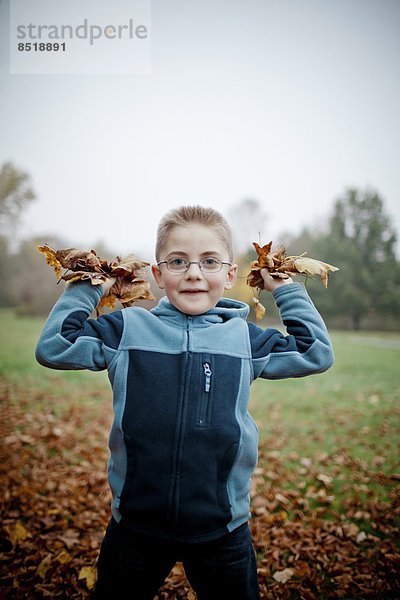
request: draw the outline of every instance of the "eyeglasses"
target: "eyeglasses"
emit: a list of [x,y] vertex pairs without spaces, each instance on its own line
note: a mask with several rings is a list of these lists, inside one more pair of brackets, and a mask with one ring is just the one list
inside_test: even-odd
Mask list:
[[165,264],[168,270],[173,273],[183,273],[187,272],[191,264],[197,264],[202,272],[207,274],[210,273],[216,273],[221,271],[223,265],[227,265],[232,266],[232,263],[225,261],[221,261],[218,259],[211,257],[207,257],[200,261],[188,261],[182,258],[170,258],[170,259],[158,262],[157,265]]

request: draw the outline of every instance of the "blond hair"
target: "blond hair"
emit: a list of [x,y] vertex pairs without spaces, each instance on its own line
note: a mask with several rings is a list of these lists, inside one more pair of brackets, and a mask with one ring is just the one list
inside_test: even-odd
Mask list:
[[155,252],[157,261],[160,260],[162,250],[172,229],[177,226],[185,226],[191,223],[197,223],[214,229],[216,234],[227,250],[229,260],[233,261],[233,249],[232,232],[228,223],[221,213],[212,208],[199,206],[182,206],[171,210],[165,214],[158,225],[156,247]]

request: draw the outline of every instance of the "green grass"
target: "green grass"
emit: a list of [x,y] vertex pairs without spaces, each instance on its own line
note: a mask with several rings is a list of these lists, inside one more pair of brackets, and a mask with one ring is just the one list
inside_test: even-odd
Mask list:
[[[260,428],[262,437],[267,437],[284,425],[287,436],[284,452],[289,453],[296,450],[296,436],[304,436],[304,448],[316,449],[321,444],[327,452],[343,435],[348,443],[352,430],[358,438],[364,433],[369,440],[379,441],[381,447],[385,442],[383,428],[399,427],[398,401],[399,397],[398,372],[400,353],[400,336],[391,336],[391,342],[398,341],[398,347],[384,347],[382,334],[369,334],[366,342],[360,343],[362,336],[349,332],[333,332],[332,336],[335,353],[335,365],[325,373],[304,378],[273,381],[256,380],[252,388],[251,410]],[[371,340],[382,341],[382,346],[375,345]]]
[[[342,512],[348,509],[346,502],[351,495],[353,505],[363,506],[376,502],[387,502],[398,481],[392,475],[399,472],[400,415],[398,373],[400,354],[400,336],[375,333],[361,334],[349,332],[333,332],[332,337],[335,350],[335,364],[328,372],[301,379],[270,381],[257,380],[252,387],[251,411],[260,429],[260,438],[264,447],[264,463],[267,469],[269,460],[278,460],[286,477],[281,489],[291,489],[304,479],[304,490],[320,486],[319,475],[331,477],[326,493],[334,497],[331,508]],[[363,527],[367,532],[371,526],[367,521]],[[318,506],[318,501],[309,500],[311,505]]]
[[60,371],[47,369],[38,364],[34,355],[35,347],[45,320],[35,317],[17,317],[12,310],[0,309],[0,376],[13,383],[30,386],[40,390],[56,393],[62,391],[68,393],[68,390],[76,394],[77,390],[90,393],[90,389],[94,393],[109,389],[106,372],[96,373],[85,371]]

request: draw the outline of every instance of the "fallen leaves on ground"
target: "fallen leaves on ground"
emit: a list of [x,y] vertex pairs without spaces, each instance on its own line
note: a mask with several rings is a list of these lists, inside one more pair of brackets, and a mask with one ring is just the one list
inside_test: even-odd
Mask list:
[[[48,265],[54,268],[57,278],[70,283],[77,281],[89,280],[93,285],[101,285],[114,276],[116,279],[107,296],[102,298],[97,310],[99,314],[104,307],[114,309],[117,298],[121,303],[123,308],[131,306],[138,300],[155,300],[150,290],[150,285],[145,278],[145,269],[149,264],[138,259],[132,254],[122,259],[118,257],[109,262],[100,258],[94,250],[84,251],[73,248],[56,250],[47,244],[37,247],[38,251],[44,254]],[[63,267],[66,271],[61,275]]]
[[[106,477],[107,441],[111,418],[111,393],[99,392],[95,400],[65,394],[61,389],[57,394],[25,389],[4,380],[0,382],[3,454],[1,478],[1,525],[0,546],[1,574],[0,585],[5,597],[16,600],[30,598],[87,598],[93,588],[96,574],[95,565],[102,537],[109,518],[110,495]],[[400,591],[399,515],[399,476],[373,469],[362,460],[352,458],[344,448],[314,457],[291,456],[297,468],[288,470],[280,453],[281,441],[278,433],[260,447],[259,464],[254,474],[251,493],[252,509],[251,531],[258,560],[258,570],[262,600],[355,598],[395,600]],[[157,596],[159,600],[195,600],[195,595],[185,577],[182,565],[177,564]],[[335,508],[334,478],[341,473],[350,473],[348,486],[340,507]]]
[[[339,268],[322,261],[305,256],[306,252],[298,256],[287,256],[286,249],[283,245],[279,245],[272,251],[272,241],[262,247],[254,241],[253,244],[257,254],[257,260],[253,261],[250,266],[250,271],[247,277],[247,284],[253,288],[258,288],[259,294],[264,288],[264,281],[261,274],[262,269],[267,269],[271,276],[277,278],[286,279],[290,276],[303,275],[312,277],[319,276],[325,287],[328,288],[328,282],[329,272],[336,272]],[[258,320],[262,319],[265,313],[265,309],[258,298],[254,297],[253,301],[256,318]]]

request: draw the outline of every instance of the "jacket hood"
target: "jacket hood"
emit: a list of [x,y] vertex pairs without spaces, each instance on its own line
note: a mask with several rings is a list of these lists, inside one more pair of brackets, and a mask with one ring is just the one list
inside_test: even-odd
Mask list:
[[[242,302],[228,298],[221,298],[215,307],[204,313],[192,316],[193,322],[201,326],[210,323],[216,323],[226,321],[233,318],[240,318],[246,320],[250,310],[248,305]],[[160,300],[157,306],[149,311],[153,314],[160,317],[171,318],[175,320],[184,322],[190,315],[181,312],[173,306],[165,295]]]

